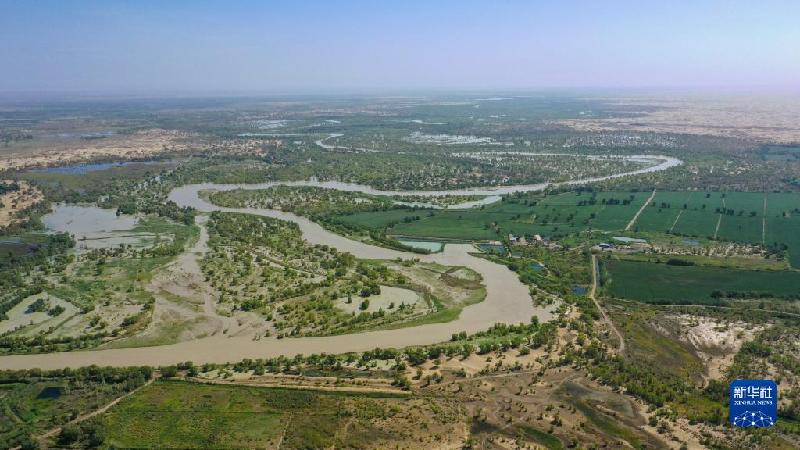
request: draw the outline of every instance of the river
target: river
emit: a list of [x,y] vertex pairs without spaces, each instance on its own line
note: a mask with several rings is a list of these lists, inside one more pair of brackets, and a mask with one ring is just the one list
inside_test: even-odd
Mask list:
[[[442,253],[421,255],[372,246],[329,232],[316,223],[291,213],[265,209],[245,208],[225,208],[213,205],[199,196],[203,190],[260,189],[278,184],[315,186],[362,192],[378,195],[479,195],[496,196],[513,192],[540,190],[547,185],[511,186],[444,191],[385,191],[350,183],[306,181],[247,185],[194,184],[175,188],[168,197],[181,206],[191,206],[202,212],[222,211],[248,213],[291,221],[298,224],[305,240],[313,244],[325,244],[350,253],[359,258],[374,259],[417,258],[423,261],[455,266],[464,266],[476,271],[483,277],[487,294],[483,302],[465,307],[457,319],[447,323],[429,324],[406,328],[324,337],[307,337],[278,339],[273,337],[255,340],[250,336],[234,336],[218,335],[163,346],[94,350],[27,355],[0,356],[0,369],[53,369],[85,366],[94,364],[104,366],[169,365],[184,361],[192,361],[197,364],[235,362],[247,358],[267,358],[282,355],[290,357],[299,354],[360,352],[377,348],[399,348],[409,346],[430,344],[449,340],[452,334],[464,331],[472,333],[486,329],[497,322],[510,323],[528,322],[535,315],[541,322],[553,319],[552,309],[534,307],[527,288],[509,268],[469,254],[475,250],[471,244],[448,244]],[[679,160],[667,157],[646,157],[662,161],[655,166],[634,172],[587,180],[572,181],[567,184],[578,184],[665,169],[680,164]]]
[[[554,183],[546,183],[489,187],[478,187],[449,190],[381,190],[364,184],[336,181],[320,181],[315,179],[298,181],[281,181],[247,184],[218,184],[210,183],[190,185],[177,188],[170,194],[170,199],[181,205],[192,206],[200,209],[205,202],[199,202],[196,194],[198,190],[218,190],[222,191],[238,189],[256,190],[269,188],[275,186],[292,186],[315,187],[382,196],[414,196],[425,197],[448,196],[481,196],[485,198],[445,206],[449,209],[464,209],[493,203],[500,200],[501,196],[519,192],[541,191],[550,186],[554,187],[592,183],[629,176],[661,171],[681,165],[682,161],[676,158],[660,155],[607,155],[603,156],[589,155],[590,158],[617,158],[642,163],[650,163],[650,166],[631,171],[598,177]],[[574,154],[558,153],[496,152],[490,153],[494,155],[508,154],[515,155],[575,156]],[[419,202],[408,203],[396,202],[400,204],[423,207],[441,208],[441,206]]]

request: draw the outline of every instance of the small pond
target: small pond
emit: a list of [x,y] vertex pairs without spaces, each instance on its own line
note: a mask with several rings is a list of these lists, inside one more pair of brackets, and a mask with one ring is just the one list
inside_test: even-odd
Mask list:
[[112,209],[104,209],[94,206],[84,206],[59,204],[53,207],[53,211],[43,216],[42,221],[48,229],[58,232],[68,232],[74,234],[77,239],[88,238],[99,233],[109,233],[115,231],[130,230],[135,227],[137,220],[134,216],[126,215],[117,216],[116,211]]
[[156,164],[160,161],[125,161],[123,162],[91,163],[85,163],[54,167],[50,167],[30,170],[30,172],[43,173],[66,174],[84,174],[90,172],[104,170],[116,167],[120,167],[137,164]]
[[139,247],[149,245],[154,237],[151,233],[144,233],[133,231],[139,221],[135,216],[125,215],[117,216],[116,211],[112,209],[104,209],[94,206],[65,205],[60,204],[53,207],[53,211],[42,217],[43,224],[50,230],[56,232],[67,232],[73,234],[76,240],[76,250],[81,251],[103,248],[110,248],[125,244]]
[[37,396],[38,399],[55,399],[60,397],[63,393],[63,387],[59,386],[49,386],[42,389]]
[[614,240],[625,243],[646,243],[647,241],[643,239],[628,237],[613,237]]
[[432,253],[441,251],[444,245],[440,242],[428,241],[414,240],[400,239],[396,239],[402,244],[410,247],[418,249],[427,250]]
[[18,238],[11,238],[7,239],[0,239],[0,256],[8,256],[9,254],[13,256],[21,256],[30,253],[37,248],[37,245],[24,242]]
[[506,251],[505,246],[496,244],[487,244],[483,243],[481,244],[477,244],[477,246],[482,252],[496,254],[501,255],[505,255]]
[[534,262],[529,266],[531,270],[535,271],[536,272],[541,272],[544,268],[544,267],[541,263],[537,262]]

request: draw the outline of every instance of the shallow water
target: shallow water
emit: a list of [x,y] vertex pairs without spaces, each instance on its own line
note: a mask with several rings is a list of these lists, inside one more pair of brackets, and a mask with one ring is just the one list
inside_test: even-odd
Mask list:
[[629,237],[620,237],[616,236],[618,237],[612,237],[612,239],[618,241],[626,243],[645,243],[648,242],[644,239],[635,238]]
[[132,229],[137,225],[137,220],[134,216],[124,215],[117,216],[115,210],[101,208],[94,206],[84,206],[60,204],[53,207],[53,211],[43,216],[42,220],[45,226],[52,231],[72,233],[78,239],[86,237],[87,239],[97,235],[118,231],[127,231]]
[[[497,322],[510,323],[528,322],[533,315],[541,322],[552,320],[553,308],[534,307],[527,286],[520,281],[517,275],[506,267],[471,255],[476,248],[467,244],[448,244],[442,253],[421,255],[372,246],[331,233],[318,224],[291,213],[265,209],[219,207],[204,200],[198,195],[203,190],[261,189],[279,184],[326,187],[378,195],[497,195],[519,191],[541,190],[548,185],[513,186],[446,191],[382,191],[366,186],[350,183],[305,181],[284,183],[267,183],[255,185],[228,185],[206,184],[190,185],[177,188],[170,193],[169,198],[180,206],[191,206],[202,212],[220,211],[246,213],[281,219],[297,223],[305,240],[312,244],[324,244],[365,259],[386,259],[407,258],[453,266],[465,266],[480,274],[486,287],[485,301],[464,308],[457,320],[446,323],[437,323],[393,330],[383,330],[336,336],[253,340],[252,336],[232,336],[218,335],[164,346],[114,349],[0,357],[0,367],[8,369],[80,367],[93,364],[115,366],[146,365],[168,365],[188,360],[200,364],[208,362],[222,363],[239,361],[245,358],[267,358],[282,355],[357,352],[379,348],[398,348],[447,341],[455,333],[463,331],[470,333],[485,330]],[[580,184],[665,169],[682,163],[675,158],[646,156],[642,158],[660,158],[661,162],[655,166],[623,174],[568,182],[562,184]]]
[[501,255],[505,255],[506,251],[505,246],[496,244],[477,244],[477,247],[482,251],[486,253],[496,254]]
[[418,249],[427,250],[431,252],[438,252],[442,250],[443,244],[439,242],[427,241],[412,240],[400,239],[396,239],[401,243],[407,246]]
[[93,206],[65,205],[61,204],[53,207],[53,211],[43,216],[42,221],[49,230],[57,232],[67,232],[73,234],[76,240],[76,250],[81,251],[95,249],[116,247],[122,244],[137,246],[147,246],[154,238],[153,234],[131,232],[139,222],[135,216],[125,215],[117,216],[115,210],[101,208]]
[[42,389],[37,396],[38,399],[54,399],[58,398],[63,394],[64,388],[59,386],[50,386]]
[[90,163],[76,164],[65,166],[50,167],[39,169],[33,169],[29,172],[44,173],[73,174],[82,174],[95,171],[105,170],[110,168],[126,166],[136,164],[156,164],[156,161],[125,161],[123,162],[95,163]]
[[[325,244],[363,259],[414,259],[451,266],[465,266],[480,274],[486,287],[486,297],[484,301],[464,308],[456,320],[445,323],[436,323],[392,330],[383,330],[336,336],[254,340],[251,336],[232,336],[218,335],[164,346],[114,349],[0,357],[0,366],[8,369],[78,367],[94,364],[118,366],[139,365],[166,365],[188,360],[198,363],[213,362],[233,362],[248,358],[267,358],[281,355],[292,356],[297,354],[359,352],[377,348],[398,348],[447,341],[455,333],[463,331],[470,333],[484,330],[496,323],[512,323],[527,322],[535,315],[541,323],[553,318],[552,308],[534,307],[527,286],[521,283],[517,275],[504,266],[470,255],[476,249],[470,244],[448,244],[442,253],[422,255],[372,246],[331,233],[310,220],[290,213],[264,209],[242,209],[218,207],[203,200],[198,195],[201,190],[220,187],[213,185],[194,185],[188,189],[178,188],[180,196],[170,195],[171,199],[179,198],[179,206],[193,206],[204,212],[218,211],[248,213],[297,222],[305,240],[312,244]],[[186,196],[187,192],[193,192],[193,196]]]
[[572,290],[574,294],[579,295],[587,295],[585,294],[589,291],[588,290],[586,287],[582,286],[579,286],[575,285],[577,286],[573,286]]
[[[297,181],[280,181],[252,184],[220,184],[208,183],[182,186],[172,191],[168,198],[181,205],[197,207],[199,199],[196,192],[204,190],[215,190],[226,191],[238,189],[253,190],[265,189],[275,186],[304,186],[324,188],[350,192],[359,192],[371,195],[388,196],[421,196],[425,197],[442,196],[461,196],[470,195],[485,196],[481,199],[446,206],[446,209],[463,209],[495,203],[500,200],[501,196],[518,192],[542,191],[549,186],[576,185],[602,181],[617,178],[665,170],[682,164],[682,160],[662,155],[608,155],[602,157],[627,159],[632,161],[652,163],[649,167],[607,176],[576,180],[559,183],[545,183],[526,185],[516,185],[493,187],[480,187],[449,190],[429,190],[425,191],[403,190],[380,190],[364,184],[335,181],[319,181],[314,179]],[[440,206],[415,201],[415,205],[440,209]],[[536,155],[535,153],[514,152],[514,154],[525,154]],[[593,154],[592,157],[603,158]]]

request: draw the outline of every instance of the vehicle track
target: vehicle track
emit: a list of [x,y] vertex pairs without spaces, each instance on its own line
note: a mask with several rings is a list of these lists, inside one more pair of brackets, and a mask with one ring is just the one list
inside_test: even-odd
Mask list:
[[629,231],[633,226],[641,214],[644,210],[652,201],[657,191],[654,189],[649,197],[643,204],[636,213],[631,220],[626,226],[625,231]]
[[592,300],[602,316],[604,321],[607,325],[616,335],[618,339],[619,345],[617,350],[618,354],[623,354],[625,351],[625,341],[623,336],[597,300],[596,294],[598,283],[598,273],[597,256],[593,254],[591,257],[592,275],[592,286],[590,290],[589,297]]

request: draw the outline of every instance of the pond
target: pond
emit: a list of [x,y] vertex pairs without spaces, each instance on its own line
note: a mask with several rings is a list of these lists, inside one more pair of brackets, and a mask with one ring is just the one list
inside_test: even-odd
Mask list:
[[413,240],[401,239],[397,239],[401,244],[417,249],[427,250],[432,253],[441,251],[445,245],[440,242],[429,241]]
[[538,262],[535,262],[530,265],[530,269],[536,272],[539,272],[543,270],[545,266]]
[[586,295],[586,294],[588,290],[586,287],[576,285],[572,287],[572,289],[573,293],[577,295]]
[[68,232],[74,234],[77,239],[87,238],[100,233],[109,233],[115,231],[131,230],[137,224],[137,220],[134,216],[124,215],[117,216],[116,211],[112,209],[104,209],[94,206],[85,206],[60,204],[53,207],[53,211],[43,216],[42,221],[47,228],[56,232]]
[[146,246],[153,238],[152,233],[143,233],[132,231],[138,223],[138,219],[134,216],[126,215],[117,215],[115,210],[90,206],[68,205],[60,204],[53,207],[53,211],[43,216],[42,221],[49,230],[56,232],[65,232],[73,234],[76,240],[76,247],[79,251],[92,249],[117,247],[122,244],[137,246]]
[[477,246],[482,252],[500,255],[505,255],[506,251],[505,246],[498,244],[489,244],[483,243],[481,244],[477,244]]
[[27,243],[18,238],[11,238],[9,239],[0,239],[0,257],[9,255],[16,256],[21,256],[30,253],[38,247],[35,244]]
[[49,386],[42,389],[37,396],[38,399],[55,399],[60,397],[63,393],[64,389],[60,386]]
[[647,241],[643,239],[628,237],[613,237],[614,240],[625,243],[646,243]]

